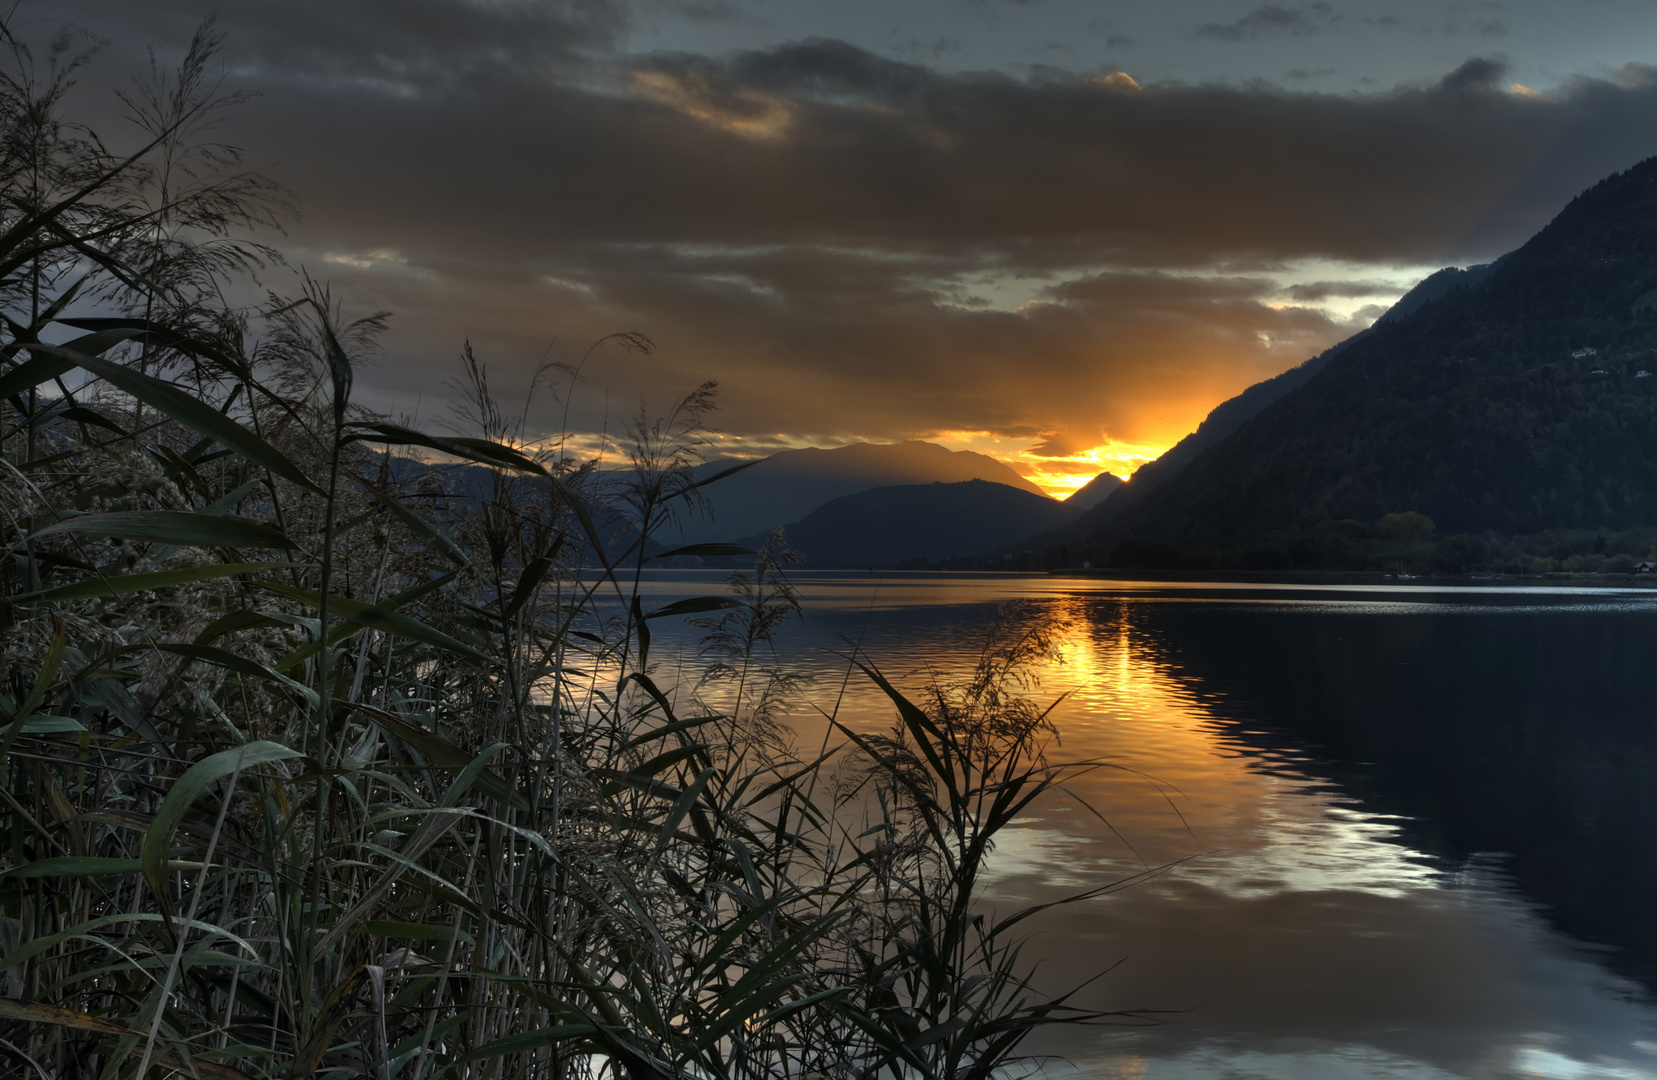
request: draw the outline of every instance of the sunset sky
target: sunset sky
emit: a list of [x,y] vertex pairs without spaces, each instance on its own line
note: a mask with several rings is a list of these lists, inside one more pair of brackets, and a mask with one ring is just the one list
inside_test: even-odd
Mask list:
[[643,410],[658,412],[706,379],[719,381],[721,452],[752,456],[783,447],[921,438],[996,455],[1059,495],[1105,468],[1124,474],[1187,434],[1217,402],[1357,331],[1420,277],[1443,265],[1486,261],[1519,244],[1593,180],[1657,152],[1657,17],[1651,0],[1308,3],[1172,0],[1156,4],[1073,0],[564,0],[546,3],[505,0],[25,0],[18,28],[42,41],[66,18],[106,44],[81,77],[74,103],[117,146],[124,136],[108,93],[149,62],[175,60],[199,19],[216,12],[227,34],[226,86],[263,90],[224,130],[302,202],[303,216],[278,243],[294,263],[265,284],[292,290],[300,268],[329,281],[352,313],[395,312],[383,358],[357,381],[364,403],[438,423],[462,341],[472,341],[503,398],[516,399],[543,358],[577,362],[591,342],[613,331],[640,331],[658,345],[652,356],[599,348],[566,405],[543,394],[527,414],[534,438],[570,425],[590,445]]

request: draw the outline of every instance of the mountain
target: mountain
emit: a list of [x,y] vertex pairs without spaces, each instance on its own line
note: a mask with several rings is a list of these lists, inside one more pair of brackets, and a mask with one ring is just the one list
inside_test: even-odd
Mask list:
[[1126,485],[1111,499],[1097,510],[1060,528],[1053,536],[1031,537],[1027,546],[1038,548],[1081,540],[1093,535],[1138,502],[1159,484],[1178,473],[1208,449],[1219,444],[1269,406],[1309,383],[1337,355],[1374,332],[1376,328],[1394,323],[1453,290],[1471,287],[1488,278],[1496,263],[1461,268],[1444,268],[1425,278],[1403,296],[1370,327],[1285,372],[1256,384],[1215,407],[1196,429],[1154,461],[1139,468]]
[[[939,483],[950,484],[979,479],[1010,487],[1052,503],[1036,486],[993,457],[967,451],[951,451],[938,445],[917,440],[893,444],[857,444],[831,449],[805,449],[780,452],[703,489],[714,517],[697,519],[684,523],[681,542],[703,542],[757,534],[791,522],[798,522],[830,500],[878,487]],[[707,463],[698,472],[707,477],[738,462],[723,460]]]
[[1603,181],[1578,197],[1530,241],[1463,285],[1463,280],[1326,353],[1320,371],[1247,420],[1180,470],[1106,519],[1093,518],[1121,497],[1113,497],[1077,525],[1096,551],[1126,539],[1225,538],[1300,533],[1345,522],[1362,527],[1392,513],[1419,512],[1445,532],[1527,534],[1553,529],[1618,530],[1657,522],[1657,163],[1656,157]]
[[1063,500],[1064,506],[1075,514],[1092,508],[1114,493],[1125,481],[1108,471],[1100,473],[1083,486]]
[[[974,479],[953,483],[887,486],[832,499],[784,530],[789,547],[805,556],[808,568],[890,568],[902,562],[932,561],[983,551],[1008,544],[1036,528],[1052,528],[1074,512],[1061,502],[1001,483]],[[766,537],[760,533],[743,541],[758,546]]]
[[[1397,321],[1417,311],[1430,301],[1446,295],[1453,290],[1477,285],[1489,277],[1504,259],[1498,259],[1490,263],[1461,268],[1448,267],[1435,272],[1417,284],[1376,320],[1376,325],[1385,325]],[[1367,329],[1354,337],[1368,333]]]

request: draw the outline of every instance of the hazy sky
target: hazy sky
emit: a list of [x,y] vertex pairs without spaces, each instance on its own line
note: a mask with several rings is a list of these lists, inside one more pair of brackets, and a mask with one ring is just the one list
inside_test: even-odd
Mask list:
[[[359,395],[389,411],[440,415],[461,342],[471,340],[504,397],[516,396],[543,357],[572,361],[607,332],[642,331],[659,346],[651,357],[602,348],[588,362],[567,416],[582,431],[611,427],[716,378],[729,450],[922,438],[996,453],[1056,491],[1106,466],[1122,471],[1188,433],[1215,403],[1351,334],[1432,268],[1487,260],[1521,243],[1581,189],[1657,148],[1657,8],[1647,0],[1307,3],[894,0],[232,0],[61,0],[25,3],[16,19],[38,39],[68,18],[107,44],[82,78],[76,105],[94,116],[153,50],[173,60],[201,17],[219,15],[228,85],[264,89],[226,131],[303,202],[304,216],[280,242],[295,264],[331,281],[351,310],[396,312],[384,359],[359,377]],[[530,412],[536,433],[556,429],[566,412],[547,398]]]

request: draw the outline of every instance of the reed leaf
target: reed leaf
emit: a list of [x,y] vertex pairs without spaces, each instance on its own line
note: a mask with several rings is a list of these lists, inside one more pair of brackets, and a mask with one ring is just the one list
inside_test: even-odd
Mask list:
[[396,424],[372,421],[352,425],[351,440],[400,445],[421,446],[481,464],[544,476],[548,475],[546,469],[529,457],[503,444],[483,439],[431,435]]
[[8,603],[56,602],[122,595],[166,589],[180,585],[271,570],[301,567],[305,564],[288,561],[266,561],[250,563],[227,563],[86,580],[4,598]]
[[263,439],[200,399],[176,386],[128,367],[92,356],[79,358],[76,363],[117,388],[204,436],[218,442],[250,462],[316,494],[322,490],[287,457]]
[[32,531],[28,538],[33,540],[64,533],[81,533],[123,539],[185,546],[246,547],[288,550],[294,546],[286,536],[269,525],[246,518],[177,511],[149,510],[82,514],[66,518]]
[[143,872],[164,913],[169,913],[170,903],[165,878],[173,831],[194,802],[213,784],[225,777],[257,765],[303,757],[299,752],[273,742],[259,741],[211,755],[194,764],[172,784],[156,813],[155,819],[144,842],[141,858]]

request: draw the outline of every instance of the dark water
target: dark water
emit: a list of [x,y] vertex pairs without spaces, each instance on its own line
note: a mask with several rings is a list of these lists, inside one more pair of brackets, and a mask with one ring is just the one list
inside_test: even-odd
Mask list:
[[[1101,901],[1062,910],[1040,926],[1028,949],[1055,990],[1111,968],[1087,998],[1096,1007],[1180,1010],[1154,1029],[1074,1031],[1048,1040],[1054,1076],[1218,1078],[1657,1077],[1657,1016],[1647,1002],[1657,982],[1657,686],[1657,593],[1613,590],[1157,585],[1034,577],[824,574],[801,578],[808,618],[781,641],[780,664],[814,677],[809,701],[830,704],[844,690],[841,717],[856,726],[888,723],[888,706],[836,656],[850,637],[901,686],[969,669],[985,628],[1009,599],[1063,622],[1064,662],[1044,669],[1040,697],[1072,693],[1059,708],[1060,758],[1105,758],[1123,767],[1094,773],[1004,837],[987,902],[998,907],[1051,898],[1156,864],[1179,863],[1153,881]],[[681,573],[652,580],[663,597],[716,591],[718,576]],[[657,654],[694,666],[692,633],[663,627]],[[1082,800],[1106,813],[1111,829],[1080,809]],[[802,739],[822,731],[802,710]]]

